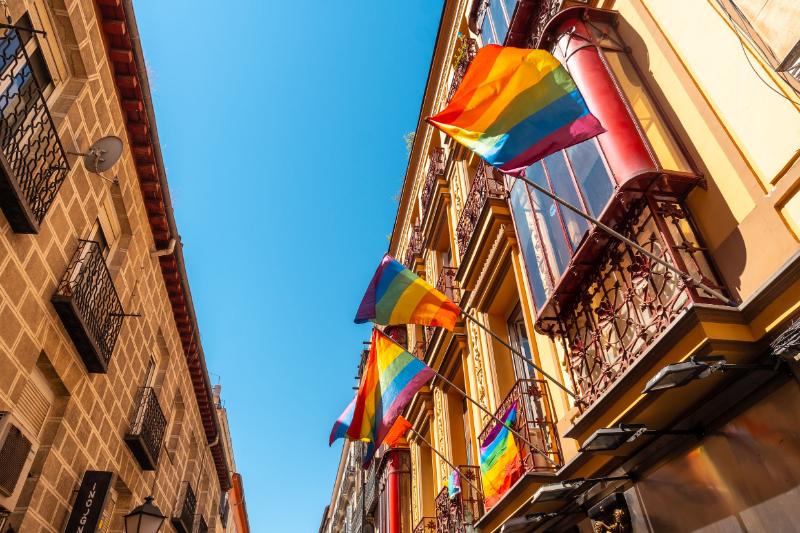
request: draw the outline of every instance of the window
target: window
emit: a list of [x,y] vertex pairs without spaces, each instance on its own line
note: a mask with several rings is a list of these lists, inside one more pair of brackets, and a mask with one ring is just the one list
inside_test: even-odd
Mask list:
[[[541,308],[555,284],[569,264],[570,260],[589,232],[589,223],[582,217],[558,204],[537,190],[527,186],[522,181],[512,179],[510,199],[513,217],[527,269],[529,281],[537,309]],[[602,212],[612,195],[614,186],[596,140],[592,139],[550,155],[526,169],[527,178],[573,205],[596,217]]]
[[484,45],[489,44],[503,44],[509,29],[509,25],[514,13],[517,2],[517,0],[490,0],[483,14],[483,18],[481,22],[481,36]]
[[745,37],[755,44],[762,54],[778,72],[784,72],[795,79],[800,81],[800,26],[797,22],[800,17],[800,4],[794,0],[718,0],[730,19],[740,30]]
[[98,218],[93,226],[88,240],[98,243],[101,253],[105,259],[108,257],[110,249],[109,243],[99,218]]
[[[507,322],[510,343],[514,349],[525,356],[527,360],[533,361],[530,344],[521,309],[518,303]],[[512,357],[516,379],[530,379],[534,378],[532,367],[517,357]]]

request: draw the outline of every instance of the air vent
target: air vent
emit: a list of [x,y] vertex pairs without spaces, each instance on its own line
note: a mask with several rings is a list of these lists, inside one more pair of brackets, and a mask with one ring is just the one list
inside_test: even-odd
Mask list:
[[7,496],[11,496],[15,489],[32,447],[31,441],[25,437],[19,428],[11,424],[6,434],[5,439],[0,448],[0,465],[4,465],[0,472],[0,494]]

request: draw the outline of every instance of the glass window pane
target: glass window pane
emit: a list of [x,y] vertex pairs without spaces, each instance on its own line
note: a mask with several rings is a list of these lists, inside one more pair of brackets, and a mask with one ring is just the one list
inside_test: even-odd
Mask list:
[[544,279],[550,279],[545,258],[541,251],[541,246],[537,246],[541,252],[537,254],[535,244],[538,240],[534,226],[535,222],[523,181],[515,180],[514,184],[511,189],[510,198],[512,213],[526,267],[535,305],[539,310],[547,296]]
[[508,24],[505,17],[501,3],[501,0],[493,0],[490,4],[489,13],[486,14],[491,16],[498,42],[501,43],[504,41],[508,30]]
[[[552,257],[553,275],[557,280],[568,264],[571,257],[571,250],[566,240],[557,207],[554,201],[534,189],[529,189],[534,202],[533,211],[541,229],[546,234],[542,236],[545,241],[542,246]],[[541,163],[537,163],[526,169],[526,175],[530,180],[546,189],[550,189]]]
[[482,23],[481,30],[481,37],[483,45],[492,44],[498,44],[497,38],[495,37],[491,19],[491,15],[488,11],[484,16]]
[[[582,205],[565,160],[563,152],[557,152],[545,158],[544,161],[548,169],[555,194],[575,207],[582,208]],[[589,225],[587,221],[572,211],[565,208],[557,206],[563,218],[573,249],[577,249],[579,244],[589,229]]]
[[507,16],[507,20],[510,22],[511,18],[513,17],[515,8],[519,0],[503,0],[505,11]]
[[613,187],[611,179],[602,160],[597,144],[593,139],[566,148],[567,154],[572,165],[575,176],[590,212],[593,216],[598,217],[607,204],[613,192]]

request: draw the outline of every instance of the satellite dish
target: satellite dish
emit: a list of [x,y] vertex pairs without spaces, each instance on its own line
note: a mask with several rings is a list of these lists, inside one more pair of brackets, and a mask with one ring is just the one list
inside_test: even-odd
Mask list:
[[108,170],[116,164],[122,154],[123,148],[123,143],[121,139],[115,136],[107,136],[98,140],[91,145],[86,153],[82,154],[85,167],[91,172],[99,174]]

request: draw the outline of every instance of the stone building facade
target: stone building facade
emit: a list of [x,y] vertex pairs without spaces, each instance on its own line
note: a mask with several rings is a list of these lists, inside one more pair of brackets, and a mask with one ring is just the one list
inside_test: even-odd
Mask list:
[[[454,332],[413,326],[393,336],[479,404],[467,402],[455,387],[436,378],[418,394],[404,414],[416,429],[404,451],[411,459],[407,505],[401,498],[384,508],[395,514],[387,530],[378,505],[363,522],[383,533],[555,531],[789,531],[797,521],[800,439],[792,421],[800,410],[800,389],[797,378],[800,246],[799,242],[800,13],[794,3],[715,0],[455,0],[445,2],[388,252],[444,292],[497,337],[465,319]],[[668,269],[518,180],[500,174],[422,120],[446,107],[478,49],[488,44],[547,49],[560,59],[606,131],[594,139],[551,155],[525,170],[528,179],[620,232],[675,269]],[[522,472],[500,499],[488,506],[473,494],[448,498],[446,484],[450,469],[426,441],[477,484],[480,450],[495,424],[481,408],[503,418],[514,405]],[[376,498],[393,498],[378,484]]]
[[[74,507],[84,502],[79,488],[95,472],[110,473],[95,530],[106,532],[123,532],[122,517],[149,495],[168,518],[164,531],[225,531],[221,513],[226,492],[232,487],[229,434],[219,423],[205,364],[163,165],[143,55],[130,0],[10,0],[3,3],[10,26],[0,28],[0,192],[3,213],[0,224],[0,532],[59,532],[69,530]],[[109,135],[121,139],[121,157],[107,171],[92,172],[105,162],[85,154],[96,141]],[[112,142],[100,157],[112,158]]]

